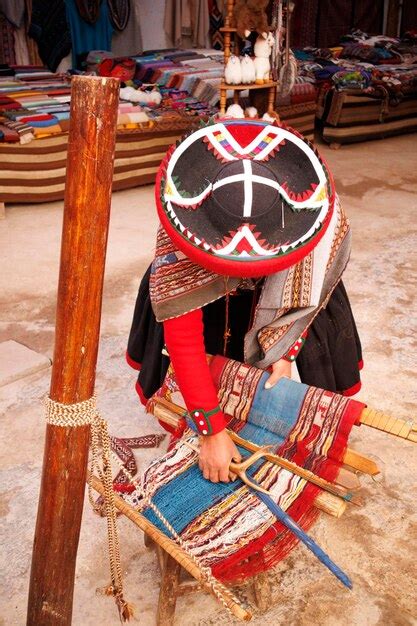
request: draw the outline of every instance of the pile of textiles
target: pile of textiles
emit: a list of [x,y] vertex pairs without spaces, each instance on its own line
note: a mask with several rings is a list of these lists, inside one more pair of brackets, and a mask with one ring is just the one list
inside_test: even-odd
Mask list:
[[137,65],[135,79],[148,83],[155,83],[168,89],[173,88],[186,92],[198,100],[204,102],[213,107],[219,102],[219,87],[224,74],[223,53],[215,50],[205,49],[194,49],[192,50],[172,50],[153,53],[135,58]]
[[401,39],[382,36],[369,36],[358,30],[342,38],[340,46],[322,49],[306,48],[294,51],[298,62],[299,74],[305,80],[313,81],[319,91],[317,115],[323,122],[323,138],[330,143],[343,143],[383,137],[390,135],[417,130],[417,37],[410,33]]
[[15,142],[24,144],[29,142],[36,137],[50,136],[68,131],[69,118],[70,85],[68,80],[42,68],[29,66],[10,67],[10,75],[0,77],[0,141]]
[[316,105],[318,94],[318,89],[314,75],[304,71],[302,64],[298,61],[298,70],[294,85],[290,92],[286,96],[281,95],[278,87],[276,102],[276,108],[282,120],[287,124],[302,133],[307,139],[314,140]]
[[[70,76],[54,74],[42,68],[16,67],[14,76],[0,78],[0,141],[26,143],[32,139],[57,135],[68,132],[69,126],[70,104]],[[124,103],[119,104],[118,128],[136,128],[144,124],[149,125],[150,119],[142,108]],[[24,133],[19,132],[22,126],[26,127]]]
[[[62,199],[64,192],[70,107],[70,75],[54,74],[42,67],[23,66],[19,67],[3,64],[0,68],[0,202],[40,202]],[[198,125],[201,117],[206,118],[217,111],[214,107],[193,95],[184,87],[180,77],[174,78],[174,71],[169,76],[160,74],[161,80],[155,85],[156,72],[155,65],[168,62],[180,73],[187,69],[184,64],[187,56],[193,59],[207,58],[209,64],[215,62],[210,58],[193,51],[187,54],[183,51],[178,55],[172,50],[170,59],[164,59],[163,52],[137,58],[136,76],[131,85],[137,92],[145,93],[150,90],[158,94],[158,107],[153,103],[143,104],[120,99],[116,143],[116,151],[113,189],[122,189],[153,182],[159,165],[168,148],[186,132]],[[182,57],[175,63],[176,55]],[[139,76],[146,77],[146,84]]]
[[[126,129],[151,128],[156,123],[177,123],[179,128],[186,128],[189,117],[207,117],[214,114],[216,110],[213,105],[206,102],[218,100],[218,89],[210,83],[206,86],[201,76],[212,76],[216,73],[208,68],[215,65],[218,76],[220,64],[209,57],[193,52],[187,55],[183,51],[178,54],[172,53],[168,59],[158,54],[135,58],[137,66],[134,83],[129,83],[134,87],[136,93],[146,93],[148,86],[141,83],[152,83],[150,89],[158,92],[158,107],[153,103],[139,102],[119,101],[118,130]],[[24,66],[17,67],[3,65],[0,75],[0,142],[16,143],[27,143],[33,139],[68,133],[70,105],[70,75],[55,74],[42,67]],[[186,59],[191,59],[201,69],[186,65]],[[176,55],[181,59],[177,62],[173,61]]]
[[403,38],[398,38],[388,37],[384,35],[369,35],[359,30],[355,30],[341,38],[341,44],[342,49],[340,57],[344,58],[355,58],[375,64],[391,64],[408,62],[409,63],[417,62],[417,34],[409,32],[405,34]]

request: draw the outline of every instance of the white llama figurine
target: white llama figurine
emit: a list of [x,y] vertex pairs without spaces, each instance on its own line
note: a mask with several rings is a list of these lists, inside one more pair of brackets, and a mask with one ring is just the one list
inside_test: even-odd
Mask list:
[[242,75],[241,80],[242,84],[247,84],[254,83],[256,78],[255,67],[254,63],[251,57],[247,56],[243,56],[241,59],[241,73]]
[[250,106],[245,109],[245,117],[247,117],[253,119],[258,117],[258,112],[256,107]]
[[265,38],[263,35],[257,37],[254,47],[254,51],[255,57],[254,62],[256,73],[256,84],[262,84],[268,82],[270,73],[270,56],[272,48],[274,44],[274,38],[272,34],[268,33]]
[[225,116],[228,117],[238,119],[244,119],[245,117],[244,111],[243,111],[242,107],[238,104],[232,104],[227,108]]
[[232,85],[236,85],[241,84],[242,74],[240,60],[237,56],[231,55],[227,64],[225,68],[225,83]]

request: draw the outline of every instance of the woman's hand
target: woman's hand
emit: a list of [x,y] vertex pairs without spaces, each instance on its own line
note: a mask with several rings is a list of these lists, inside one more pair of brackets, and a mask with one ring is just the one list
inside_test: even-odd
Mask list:
[[268,379],[265,383],[265,389],[269,389],[273,387],[278,381],[282,377],[286,377],[291,378],[291,362],[284,359],[280,359],[280,360],[272,364],[272,373]]
[[224,482],[228,482],[235,479],[235,475],[229,471],[230,461],[241,462],[241,456],[236,446],[226,431],[222,430],[218,434],[205,436],[200,438],[200,447],[199,466],[205,479],[215,483],[220,481]]

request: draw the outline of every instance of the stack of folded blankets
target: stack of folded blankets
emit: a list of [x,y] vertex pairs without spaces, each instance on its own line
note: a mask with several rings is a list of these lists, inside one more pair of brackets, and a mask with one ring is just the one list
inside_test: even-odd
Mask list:
[[[153,103],[136,101],[130,103],[121,101],[119,106],[118,129],[148,128],[158,123],[177,122],[179,126],[187,126],[190,117],[214,115],[219,97],[219,85],[223,73],[222,54],[217,51],[184,50],[161,53],[156,52],[146,56],[135,57],[136,69],[133,86],[146,93],[146,85],[150,84],[162,94],[157,106]],[[0,73],[0,141],[6,142],[27,143],[33,139],[66,133],[69,125],[70,95],[70,75],[59,75],[38,67],[14,67]]]
[[[120,99],[119,106],[114,177],[114,189],[121,189],[153,182],[158,167],[169,146],[174,143],[186,132],[200,123],[201,118],[207,119],[216,112],[212,80],[215,74],[220,77],[219,61],[195,51],[172,53],[165,58],[163,52],[136,58],[136,74],[131,85],[135,94],[134,101]],[[70,75],[58,75],[38,67],[2,67],[0,73],[0,202],[39,202],[63,198],[64,191],[70,106]],[[206,86],[198,80],[204,74],[209,81]],[[200,64],[198,71],[190,62]],[[156,94],[157,98],[149,97],[149,93]],[[213,50],[215,56],[220,54]]]
[[378,138],[417,130],[417,34],[409,33],[402,38],[390,38],[383,36],[369,36],[359,30],[343,37],[340,45],[334,48],[319,49],[307,48],[295,51],[300,74],[313,81],[319,91],[317,111],[317,116],[321,120],[323,138],[330,143],[339,144]]
[[156,83],[169,89],[175,88],[188,93],[192,97],[213,107],[218,103],[220,84],[224,74],[223,53],[215,50],[194,49],[192,50],[180,50],[168,51],[161,55],[154,53],[148,56],[135,57],[137,66],[135,78],[146,83]]
[[0,141],[15,142],[24,144],[29,142],[34,138],[67,132],[69,119],[70,86],[68,81],[42,68],[32,67],[19,67],[12,71],[9,76],[0,76]]

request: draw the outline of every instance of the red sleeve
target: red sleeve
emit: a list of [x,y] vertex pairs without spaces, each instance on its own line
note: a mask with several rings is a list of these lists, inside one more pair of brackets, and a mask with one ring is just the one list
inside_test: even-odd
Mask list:
[[305,330],[300,337],[291,347],[288,351],[282,358],[290,362],[295,361],[307,338],[308,334],[308,330]]
[[163,321],[165,341],[176,376],[177,381],[189,412],[199,432],[204,435],[215,434],[225,428],[227,423],[225,417],[220,409],[216,389],[207,362],[204,343],[202,310],[198,309],[173,319]]

